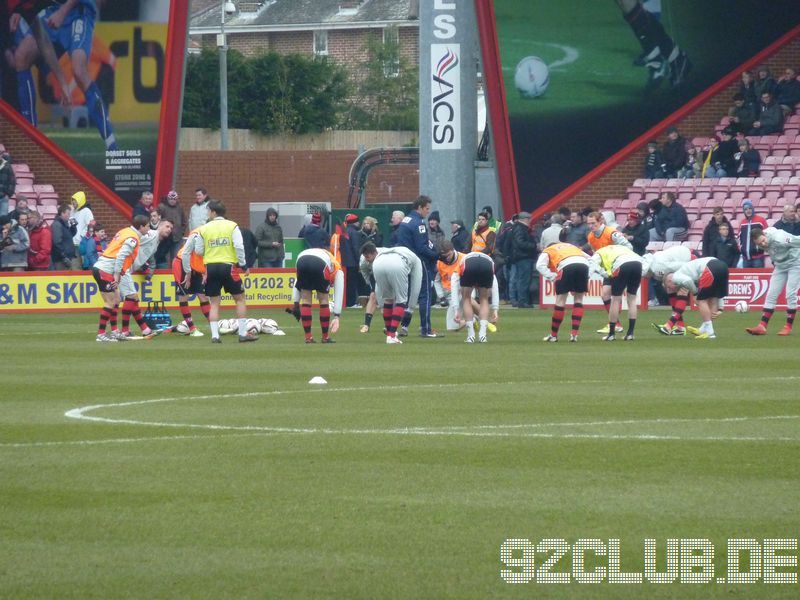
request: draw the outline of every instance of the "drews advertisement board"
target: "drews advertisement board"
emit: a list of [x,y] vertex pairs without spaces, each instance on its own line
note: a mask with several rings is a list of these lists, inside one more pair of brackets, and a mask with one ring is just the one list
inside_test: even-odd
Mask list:
[[[604,306],[601,296],[602,288],[602,278],[595,274],[591,274],[589,279],[588,290],[584,297],[583,302],[584,308],[603,308]],[[551,307],[555,305],[556,294],[555,291],[555,282],[549,281],[540,276],[539,287],[540,307]],[[637,304],[640,309],[647,309],[647,291],[648,279],[643,279],[637,294]],[[567,306],[572,306],[574,298],[570,293],[567,299]],[[622,306],[623,310],[627,310],[627,298],[623,295]]]

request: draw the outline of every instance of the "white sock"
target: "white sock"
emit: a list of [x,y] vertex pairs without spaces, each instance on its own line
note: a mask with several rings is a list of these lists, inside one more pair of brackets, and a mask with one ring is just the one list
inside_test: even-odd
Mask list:
[[211,336],[214,338],[219,338],[219,326],[218,321],[210,321]]
[[711,321],[704,321],[701,327],[701,330],[710,335],[714,335],[714,330],[713,325]]
[[239,336],[246,336],[247,334],[247,319],[243,318],[239,318],[238,321],[238,332]]
[[479,321],[480,324],[479,335],[485,337],[487,332],[488,320],[483,319]]

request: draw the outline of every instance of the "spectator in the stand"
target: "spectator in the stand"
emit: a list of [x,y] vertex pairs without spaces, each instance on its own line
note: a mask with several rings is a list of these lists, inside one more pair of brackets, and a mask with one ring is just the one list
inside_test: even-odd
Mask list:
[[756,98],[762,98],[764,93],[769,93],[774,96],[777,85],[776,80],[772,77],[770,69],[766,65],[762,65],[757,68],[754,84],[754,93]]
[[726,175],[719,157],[718,155],[719,149],[719,143],[716,137],[711,137],[704,151],[705,155],[702,173],[702,178],[714,178],[725,177]]
[[724,175],[718,175],[719,177],[732,176],[736,172],[737,164],[737,160],[736,156],[739,151],[739,146],[735,136],[735,132],[730,128],[725,128],[721,133],[722,139],[717,148],[714,159],[720,163]]
[[664,176],[668,178],[672,178],[676,177],[679,170],[683,169],[687,162],[688,156],[686,145],[686,141],[679,133],[676,127],[669,127],[667,130],[667,139],[662,148],[662,153],[664,164]]
[[362,227],[361,231],[362,235],[362,243],[371,242],[377,247],[383,247],[383,236],[380,231],[377,220],[373,216],[365,216],[362,222]]
[[8,213],[9,199],[15,194],[16,186],[16,181],[15,174],[12,167],[12,160],[9,153],[5,152],[0,155],[0,216],[4,216]]
[[625,225],[620,231],[623,235],[631,244],[635,253],[641,256],[645,254],[648,243],[650,238],[649,233],[649,228],[640,219],[639,210],[633,210],[629,212],[627,221]]
[[655,217],[655,227],[649,231],[651,241],[679,241],[684,239],[688,231],[689,226],[688,217],[685,208],[675,200],[675,194],[672,192],[663,192],[660,199],[662,207]]
[[530,229],[531,214],[524,211],[518,214],[518,219],[511,231],[511,255],[509,259],[513,265],[514,284],[510,286],[516,295],[510,295],[511,305],[520,308],[531,308],[531,284],[534,266],[537,255],[537,241]]
[[255,232],[258,248],[257,254],[259,267],[264,268],[279,268],[283,266],[283,262],[285,255],[283,231],[278,222],[279,213],[275,208],[271,207],[267,209],[264,222],[258,225]]
[[540,251],[552,244],[559,242],[561,233],[563,228],[563,216],[559,213],[553,213],[550,218],[550,226],[543,230],[540,237],[539,246]]
[[441,229],[440,222],[440,216],[439,211],[432,211],[428,218],[428,232],[429,238],[434,245],[434,248],[438,249],[441,241],[446,240],[446,233]]
[[651,179],[660,178],[664,178],[664,168],[665,166],[663,156],[659,150],[656,142],[652,141],[647,143],[647,153],[645,161],[644,176]]
[[393,247],[397,246],[397,231],[401,222],[405,217],[405,213],[396,209],[392,214],[390,220],[390,234],[389,247]]
[[743,217],[740,223],[739,238],[739,244],[742,255],[742,268],[763,268],[765,263],[765,251],[756,245],[753,237],[752,230],[753,226],[759,226],[763,229],[767,229],[768,225],[765,219],[759,215],[755,215],[753,203],[749,200],[745,200],[742,205],[743,211]]
[[800,103],[800,81],[797,80],[797,73],[795,69],[789,67],[784,70],[784,75],[778,80],[775,92],[775,97],[776,101],[781,107],[785,116],[793,113],[795,105]]
[[75,222],[76,230],[73,239],[73,243],[77,248],[86,232],[89,223],[95,220],[91,207],[87,200],[85,193],[81,190],[73,194],[71,198],[72,211],[71,218]]
[[173,229],[170,237],[171,241],[171,245],[168,256],[167,265],[171,263],[181,246],[185,232],[187,223],[184,210],[179,203],[179,198],[178,193],[174,190],[170,190],[166,197],[166,202],[162,202],[159,207],[163,219],[173,222]]
[[152,192],[148,191],[143,191],[139,200],[133,209],[133,216],[142,215],[149,218],[150,214],[153,209],[153,200],[154,200]]
[[754,113],[757,112],[759,96],[756,94],[755,87],[755,81],[751,72],[747,71],[743,71],[741,75],[741,79],[738,90],[738,93],[743,96],[745,105],[751,107]]
[[341,249],[341,264],[345,271],[345,282],[346,294],[344,307],[352,308],[360,308],[358,301],[358,283],[360,278],[359,265],[361,242],[362,238],[360,230],[360,220],[357,214],[352,213],[348,213],[344,219],[346,227],[345,235],[340,247]]
[[0,265],[3,271],[25,271],[27,267],[28,250],[30,246],[29,236],[27,230],[28,213],[22,213],[20,222],[14,221],[7,215],[2,216],[3,221],[2,232],[2,252],[0,256]]
[[585,218],[581,211],[572,211],[570,219],[570,225],[566,229],[564,237],[564,241],[583,249],[587,244],[587,237],[589,230],[588,226],[585,222]]
[[29,222],[28,226],[30,241],[30,245],[28,253],[28,270],[33,271],[41,271],[48,270],[51,264],[52,242],[52,234],[50,228],[37,211],[32,211],[28,213]]
[[[650,203],[643,201],[637,204],[637,210],[640,222],[646,226],[648,230],[648,236],[649,234],[649,230],[655,228],[655,213],[652,212],[650,208]],[[660,201],[656,199],[655,202],[657,202],[660,209]]]
[[764,135],[782,133],[784,124],[784,118],[783,111],[779,105],[775,102],[772,94],[768,92],[764,92],[761,96],[761,101],[757,118],[747,135]]
[[19,221],[19,216],[23,213],[28,213],[29,209],[27,197],[26,195],[20,193],[17,196],[16,204],[14,209],[8,213],[9,216],[12,220]]
[[80,265],[76,248],[72,241],[77,227],[69,221],[72,208],[70,204],[61,204],[58,210],[58,213],[52,224],[52,262],[54,270],[80,270]]
[[737,243],[731,232],[730,227],[726,222],[719,225],[718,234],[712,244],[710,256],[720,259],[727,264],[730,269],[737,266],[740,256],[740,251]]
[[156,230],[161,220],[161,213],[159,209],[152,209],[149,214],[149,228],[152,230]]
[[495,231],[489,226],[490,215],[485,210],[478,214],[472,236],[471,252],[480,252],[491,256],[494,250],[496,235]]
[[683,179],[696,178],[698,179],[702,177],[703,161],[703,156],[702,149],[692,146],[687,151],[687,159],[686,163],[682,169],[677,172],[677,177]]
[[797,207],[791,204],[786,204],[783,209],[783,213],[780,219],[774,223],[773,227],[787,232],[793,235],[800,235],[800,222],[798,222]]
[[83,270],[91,270],[99,257],[108,245],[106,233],[103,225],[93,221],[88,227],[86,235],[83,237],[79,246],[79,252]]
[[208,204],[211,199],[206,189],[201,187],[195,190],[195,202],[190,208],[188,220],[187,232],[190,232],[206,223],[208,216]]
[[245,252],[245,263],[248,269],[254,268],[258,255],[258,242],[253,232],[249,228],[239,227],[240,231],[242,235],[242,239]]
[[738,133],[745,133],[751,129],[756,118],[756,111],[755,104],[747,103],[744,95],[740,92],[735,94],[733,98],[734,104],[728,111],[728,115],[730,119],[729,127]]
[[702,257],[712,256],[713,246],[719,234],[719,227],[724,224],[728,226],[728,237],[735,242],[735,236],[730,222],[725,215],[722,207],[717,206],[713,210],[712,218],[709,221],[703,232],[702,241]]
[[[487,222],[488,226],[493,232],[497,232],[497,231],[502,223],[496,219],[493,215],[493,210],[491,206],[487,205],[482,208],[481,212],[485,212],[487,215]],[[473,226],[473,230],[477,229],[478,225],[477,219]]]
[[455,251],[462,253],[469,253],[471,245],[469,232],[466,229],[463,220],[459,219],[451,220],[451,238],[450,240],[453,244]]
[[755,177],[759,176],[761,159],[759,152],[751,147],[748,140],[744,139],[739,142],[739,152],[735,155],[736,161],[736,177]]

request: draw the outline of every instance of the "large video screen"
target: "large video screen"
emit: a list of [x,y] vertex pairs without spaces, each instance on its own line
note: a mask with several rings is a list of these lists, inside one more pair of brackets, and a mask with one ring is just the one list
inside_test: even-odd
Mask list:
[[171,0],[80,0],[76,3],[21,0],[4,0],[3,46],[5,51],[2,95],[23,117],[126,202],[133,205],[144,190],[153,190],[159,132]]
[[[535,2],[528,0],[493,0],[496,28],[521,208],[533,211],[608,158],[800,23],[800,3],[795,0],[665,0],[640,3],[623,0],[562,0],[558,2]],[[661,48],[669,45],[660,32],[678,47],[673,58],[688,59],[680,77],[671,64],[659,78],[646,63],[657,64],[658,56],[646,57],[643,48],[654,38]],[[542,62],[549,79],[533,85]],[[631,19],[630,7],[648,12]]]

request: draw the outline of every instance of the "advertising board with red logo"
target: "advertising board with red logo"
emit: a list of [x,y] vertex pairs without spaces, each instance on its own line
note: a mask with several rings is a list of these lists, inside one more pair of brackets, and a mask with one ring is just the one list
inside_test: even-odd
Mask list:
[[[583,302],[584,308],[603,308],[604,306],[601,296],[602,288],[602,278],[595,274],[591,274],[589,280],[587,293],[584,296]],[[541,308],[554,306],[556,297],[555,288],[555,282],[546,280],[540,276],[540,285],[539,289],[540,303]],[[637,303],[640,309],[647,309],[647,290],[648,280],[643,279],[637,295]],[[567,306],[572,306],[573,300],[573,296],[570,294],[567,299]],[[627,310],[627,300],[624,294],[622,306],[623,310]]]
[[[771,269],[731,269],[729,277],[728,294],[725,300],[728,307],[740,300],[747,301],[751,310],[763,308],[768,288],[771,273]],[[781,310],[786,309],[785,290],[782,290],[777,300],[776,309]]]

